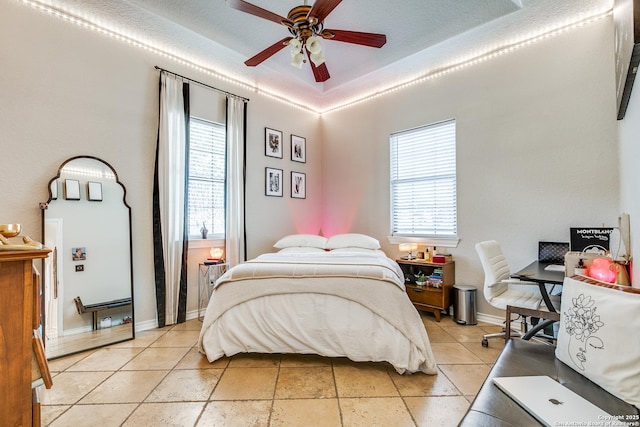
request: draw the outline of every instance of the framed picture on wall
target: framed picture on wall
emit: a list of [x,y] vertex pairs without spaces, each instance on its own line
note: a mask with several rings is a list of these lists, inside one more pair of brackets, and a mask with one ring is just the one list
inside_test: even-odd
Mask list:
[[69,179],[65,179],[65,200],[80,200],[80,188],[78,180]]
[[88,182],[87,184],[88,200],[91,201],[102,201],[103,199],[102,186],[100,182]]
[[266,167],[265,170],[265,195],[268,196],[282,197],[283,195],[282,184],[283,186],[283,169],[278,169]]
[[268,128],[265,128],[265,155],[271,157],[279,158],[283,158],[283,152],[282,148],[283,142],[283,135],[281,131],[276,130]]
[[291,197],[295,198],[306,199],[306,174],[292,171],[291,174]]
[[304,163],[306,162],[306,139],[302,137],[294,135],[291,135],[291,160],[294,161]]

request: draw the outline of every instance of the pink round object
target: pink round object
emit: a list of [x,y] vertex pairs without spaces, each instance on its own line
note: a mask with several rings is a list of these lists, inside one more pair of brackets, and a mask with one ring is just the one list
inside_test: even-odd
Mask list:
[[613,264],[612,260],[608,258],[595,258],[587,268],[586,275],[595,279],[609,283],[615,283],[616,279],[616,273],[615,269],[611,268]]

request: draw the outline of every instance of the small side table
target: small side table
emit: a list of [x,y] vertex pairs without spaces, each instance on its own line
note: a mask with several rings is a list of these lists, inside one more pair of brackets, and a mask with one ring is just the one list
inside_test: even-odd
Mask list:
[[221,277],[227,271],[227,264],[222,263],[218,264],[209,264],[199,263],[198,286],[198,320],[202,321],[204,317],[204,312],[205,312],[213,291],[213,287],[217,279]]

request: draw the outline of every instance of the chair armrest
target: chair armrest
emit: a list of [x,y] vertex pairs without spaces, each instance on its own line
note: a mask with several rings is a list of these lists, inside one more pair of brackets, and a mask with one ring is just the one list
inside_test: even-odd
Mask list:
[[[527,335],[531,335],[541,329],[543,324],[553,323],[560,320],[560,313],[542,310],[507,305],[506,310],[506,316],[507,324],[509,323],[511,318],[511,314],[516,314],[548,320],[550,322],[543,322],[538,325],[531,330]],[[510,328],[506,328],[506,335],[505,339],[508,340],[510,339]]]

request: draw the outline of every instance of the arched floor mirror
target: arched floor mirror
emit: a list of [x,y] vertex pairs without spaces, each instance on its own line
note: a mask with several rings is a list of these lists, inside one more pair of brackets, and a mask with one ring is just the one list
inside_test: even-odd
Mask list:
[[135,337],[134,324],[132,248],[131,227],[131,209],[126,200],[126,189],[118,179],[117,172],[106,162],[93,156],[77,156],[63,162],[56,176],[49,181],[49,201],[41,204],[42,216],[43,244],[53,252],[45,261],[43,279],[43,333],[47,358],[51,359],[131,339]]

